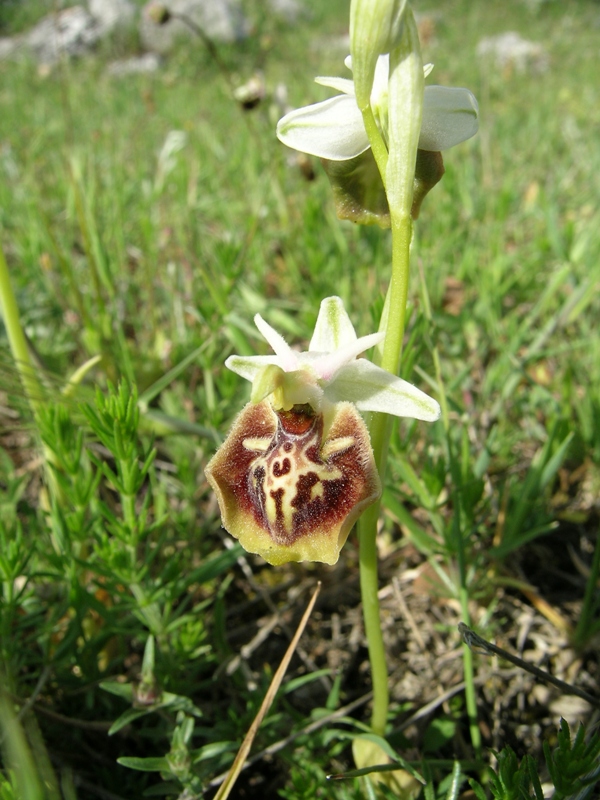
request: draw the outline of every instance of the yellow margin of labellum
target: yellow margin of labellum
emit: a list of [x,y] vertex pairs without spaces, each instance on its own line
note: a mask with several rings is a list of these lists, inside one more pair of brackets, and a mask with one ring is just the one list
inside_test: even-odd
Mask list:
[[275,411],[268,400],[255,404],[248,404],[237,417],[227,438],[206,467],[205,474],[218,499],[223,525],[248,552],[259,554],[270,564],[277,565],[292,561],[312,561],[335,564],[353,525],[364,509],[380,496],[381,487],[372,452],[368,430],[355,406],[346,402],[338,403],[329,408],[326,415],[315,413],[309,405],[295,406],[289,411]]

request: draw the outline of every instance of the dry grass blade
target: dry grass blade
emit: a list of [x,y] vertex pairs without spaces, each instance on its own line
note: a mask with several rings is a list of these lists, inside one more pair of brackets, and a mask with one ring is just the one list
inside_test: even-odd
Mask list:
[[259,710],[245,737],[228,774],[213,800],[225,800],[229,795],[242,769],[257,732],[278,691],[296,647],[311,614],[322,584],[319,582],[304,613],[293,638],[275,674]]
[[[245,769],[253,765],[267,756],[275,754],[296,740],[301,736],[305,736],[318,730],[336,720],[346,716],[372,699],[373,693],[369,692],[350,703],[325,716],[318,718],[305,727],[274,743],[258,753],[246,761],[243,767]],[[209,783],[209,787],[219,786],[223,781],[227,774],[227,772],[222,775],[218,776]],[[454,694],[464,689],[464,683],[455,688]],[[443,696],[441,702],[445,702],[446,696]]]

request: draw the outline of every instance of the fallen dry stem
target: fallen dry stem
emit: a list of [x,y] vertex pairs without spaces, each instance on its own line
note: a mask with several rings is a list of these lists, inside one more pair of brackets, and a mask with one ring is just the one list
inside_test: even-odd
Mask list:
[[311,614],[321,587],[321,582],[319,582],[304,613],[293,638],[273,678],[258,712],[246,735],[226,778],[215,796],[214,800],[225,800],[229,795],[243,767],[255,737],[264,718],[272,704],[279,689],[299,640]]
[[519,667],[545,682],[553,685],[560,689],[566,694],[575,695],[583,699],[596,708],[600,708],[600,700],[581,689],[557,678],[545,671],[527,662],[486,640],[477,634],[465,624],[461,622],[457,627],[466,645],[473,651],[488,655],[493,654]]

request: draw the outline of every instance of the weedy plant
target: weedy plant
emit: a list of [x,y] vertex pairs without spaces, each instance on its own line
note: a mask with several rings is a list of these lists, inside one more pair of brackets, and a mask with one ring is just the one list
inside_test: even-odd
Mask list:
[[[580,114],[567,92],[564,130],[557,132],[531,81],[520,88],[531,115],[482,67],[477,94],[482,104],[481,158],[450,155],[444,178],[441,151],[471,138],[478,128],[478,105],[469,91],[432,85],[408,2],[353,0],[350,5],[351,77],[318,78],[338,96],[284,114],[276,128],[283,143],[322,159],[338,216],[360,224],[350,228],[335,219],[324,183],[303,184],[273,153],[275,119],[287,110],[282,96],[250,118],[231,99],[250,63],[279,75],[281,65],[315,59],[307,39],[286,36],[258,4],[263,35],[250,44],[218,51],[204,38],[194,58],[176,54],[161,76],[118,87],[101,74],[102,59],[76,67],[65,62],[49,80],[22,62],[3,73],[1,100],[11,113],[0,116],[0,235],[0,301],[13,363],[2,360],[2,389],[9,399],[0,485],[0,723],[5,771],[0,774],[0,798],[228,796],[245,762],[244,791],[289,798],[459,797],[469,783],[477,798],[540,798],[551,781],[557,798],[592,796],[598,775],[598,737],[561,721],[556,741],[544,744],[546,767],[485,734],[472,652],[462,649],[464,681],[417,741],[403,736],[417,710],[397,694],[399,643],[391,643],[378,566],[416,553],[429,570],[432,603],[442,596],[457,620],[502,629],[492,618],[505,590],[519,592],[552,621],[582,657],[598,628],[599,545],[591,540],[580,615],[573,623],[544,603],[528,575],[511,569],[511,561],[557,528],[557,494],[573,492],[569,475],[585,472],[587,497],[597,475],[599,430],[596,332],[598,227],[586,170],[571,156],[554,186],[542,180],[566,138],[587,165],[596,157],[577,126],[593,125],[593,102]],[[290,618],[314,577],[347,585],[358,566],[370,670],[346,674],[299,647],[295,676],[284,678],[298,639]],[[340,624],[336,603],[334,615],[311,622],[313,643]],[[467,28],[478,25],[477,8],[457,2],[452,10]],[[440,47],[440,84],[459,78],[458,59],[449,65]],[[319,69],[327,72],[343,59],[318,47]],[[249,641],[243,639],[263,605],[271,616]],[[252,319],[274,353],[255,352]],[[289,643],[285,656],[268,635],[279,625]],[[252,383],[250,403],[241,410],[239,376]],[[584,501],[563,522],[590,523]],[[346,541],[358,519],[358,565]],[[299,98],[309,93],[298,70],[289,83]],[[563,198],[581,198],[578,217],[564,213]],[[250,554],[217,530],[217,502],[224,525]],[[287,599],[282,608],[271,598],[282,575]],[[307,350],[295,351],[288,344],[312,331]],[[497,750],[495,769],[487,766],[484,744]],[[15,130],[40,131],[31,140],[4,127],[9,118]],[[275,775],[266,792],[253,781]],[[328,12],[318,5],[315,31]],[[217,119],[221,106],[238,116]],[[236,130],[231,142],[214,132]],[[358,715],[372,701],[370,720]]]

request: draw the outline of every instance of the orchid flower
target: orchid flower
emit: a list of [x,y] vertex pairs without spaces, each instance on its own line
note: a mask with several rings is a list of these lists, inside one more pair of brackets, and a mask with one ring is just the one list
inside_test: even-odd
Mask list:
[[[331,77],[317,77],[315,82],[343,93],[321,102],[291,111],[280,120],[277,127],[278,139],[291,148],[332,161],[343,161],[353,159],[368,150],[370,145],[364,125],[363,118],[356,101],[353,81],[345,78]],[[418,149],[428,151],[443,151],[475,135],[478,129],[478,104],[473,94],[467,89],[431,85],[425,87],[423,101],[423,115]],[[371,106],[383,135],[387,140],[389,54],[378,56],[371,95]],[[432,69],[432,65],[426,65],[424,69],[426,77]],[[345,63],[348,68],[352,68],[351,58],[347,56]]]
[[281,335],[257,314],[255,324],[276,353],[270,356],[232,356],[225,362],[228,368],[252,382],[252,401],[240,412],[226,440],[205,469],[207,478],[217,495],[224,527],[250,552],[260,554],[271,564],[308,560],[334,564],[356,519],[380,494],[381,488],[366,426],[357,409],[433,421],[440,416],[437,402],[415,387],[358,355],[382,341],[383,333],[358,338],[340,298],[332,297],[323,300],[308,351],[293,351]]
[[275,352],[274,356],[230,356],[225,363],[228,368],[253,383],[252,401],[256,403],[270,395],[274,408],[288,410],[295,405],[308,404],[319,413],[324,405],[345,401],[351,402],[361,411],[383,412],[397,416],[432,421],[438,419],[440,412],[438,403],[416,387],[384,370],[367,360],[357,356],[381,342],[385,335],[381,332],[358,338],[340,297],[331,297],[323,300],[308,351],[296,353],[285,341],[260,315],[255,315],[255,323],[260,332]]

